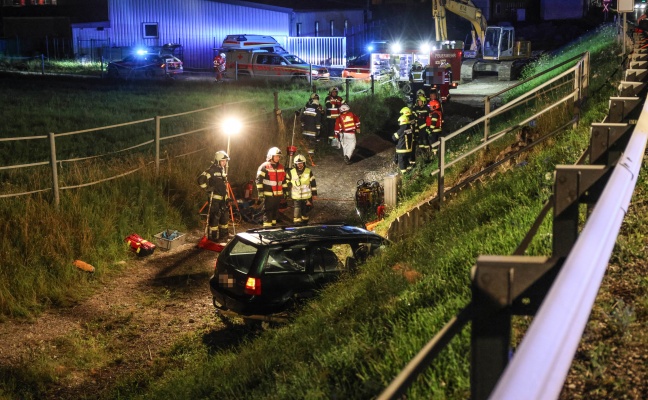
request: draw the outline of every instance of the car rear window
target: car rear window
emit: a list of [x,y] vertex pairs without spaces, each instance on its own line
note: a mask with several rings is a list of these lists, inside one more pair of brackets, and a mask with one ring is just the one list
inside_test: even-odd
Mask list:
[[219,256],[219,264],[223,263],[243,273],[248,273],[250,270],[258,249],[255,247],[242,241],[238,240],[231,247],[228,252]]

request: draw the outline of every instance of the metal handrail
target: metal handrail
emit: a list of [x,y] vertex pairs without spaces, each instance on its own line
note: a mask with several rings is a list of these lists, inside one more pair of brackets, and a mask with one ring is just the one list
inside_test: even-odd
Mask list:
[[641,115],[626,149],[614,170],[596,206],[587,221],[577,241],[524,337],[514,356],[492,394],[490,399],[554,399],[558,398],[587,322],[620,229],[621,224],[626,213],[634,190],[648,140],[648,105],[644,104]]

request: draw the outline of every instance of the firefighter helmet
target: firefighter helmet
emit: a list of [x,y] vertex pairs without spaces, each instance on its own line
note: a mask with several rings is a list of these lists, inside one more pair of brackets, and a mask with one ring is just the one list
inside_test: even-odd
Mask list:
[[224,60],[226,58],[226,54],[224,53],[220,53],[220,58],[221,56]]
[[419,97],[418,95],[417,101],[420,101],[424,103],[426,102],[426,100],[425,96],[420,95]]
[[281,156],[282,154],[281,150],[277,147],[273,147],[268,151],[267,155],[266,160],[269,161],[271,160],[273,156]]
[[310,95],[310,99],[312,100],[317,99],[319,100],[319,95],[317,93],[313,93]]
[[337,91],[335,92],[339,91],[338,88],[339,87],[331,87],[329,90],[329,94],[332,94],[333,91]]
[[350,110],[350,108],[348,104],[342,104],[339,109],[340,113],[342,113],[346,112]]
[[432,110],[436,110],[441,108],[441,105],[439,101],[437,100],[431,100],[429,103],[429,105]]
[[227,161],[231,160],[230,159],[228,155],[225,151],[218,151],[215,153],[214,160],[216,162],[223,161],[223,160]]
[[408,116],[411,115],[411,109],[408,107],[404,107],[400,110],[400,114],[404,116]]
[[425,91],[423,89],[419,89],[416,93],[417,96],[425,96]]
[[298,163],[304,164],[306,163],[306,159],[303,155],[299,154],[295,157],[294,162],[296,168]]

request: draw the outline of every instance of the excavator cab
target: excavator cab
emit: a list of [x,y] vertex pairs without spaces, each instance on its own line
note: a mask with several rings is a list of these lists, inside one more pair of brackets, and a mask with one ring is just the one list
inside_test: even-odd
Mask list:
[[526,41],[516,41],[514,28],[511,26],[488,26],[485,32],[482,52],[484,60],[509,60],[522,58],[531,56],[530,42]]

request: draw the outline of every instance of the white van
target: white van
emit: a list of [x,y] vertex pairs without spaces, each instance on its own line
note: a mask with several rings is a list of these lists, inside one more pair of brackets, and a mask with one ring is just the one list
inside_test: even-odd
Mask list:
[[272,36],[241,34],[227,35],[223,42],[222,47],[223,50],[264,50],[269,52],[281,54],[288,53]]
[[247,50],[232,49],[226,52],[226,60],[227,70],[231,72],[236,69],[239,78],[252,78],[289,80],[294,81],[304,80],[310,82],[314,80],[329,80],[330,74],[327,67],[311,65],[294,55],[287,53],[276,53],[263,50]]

